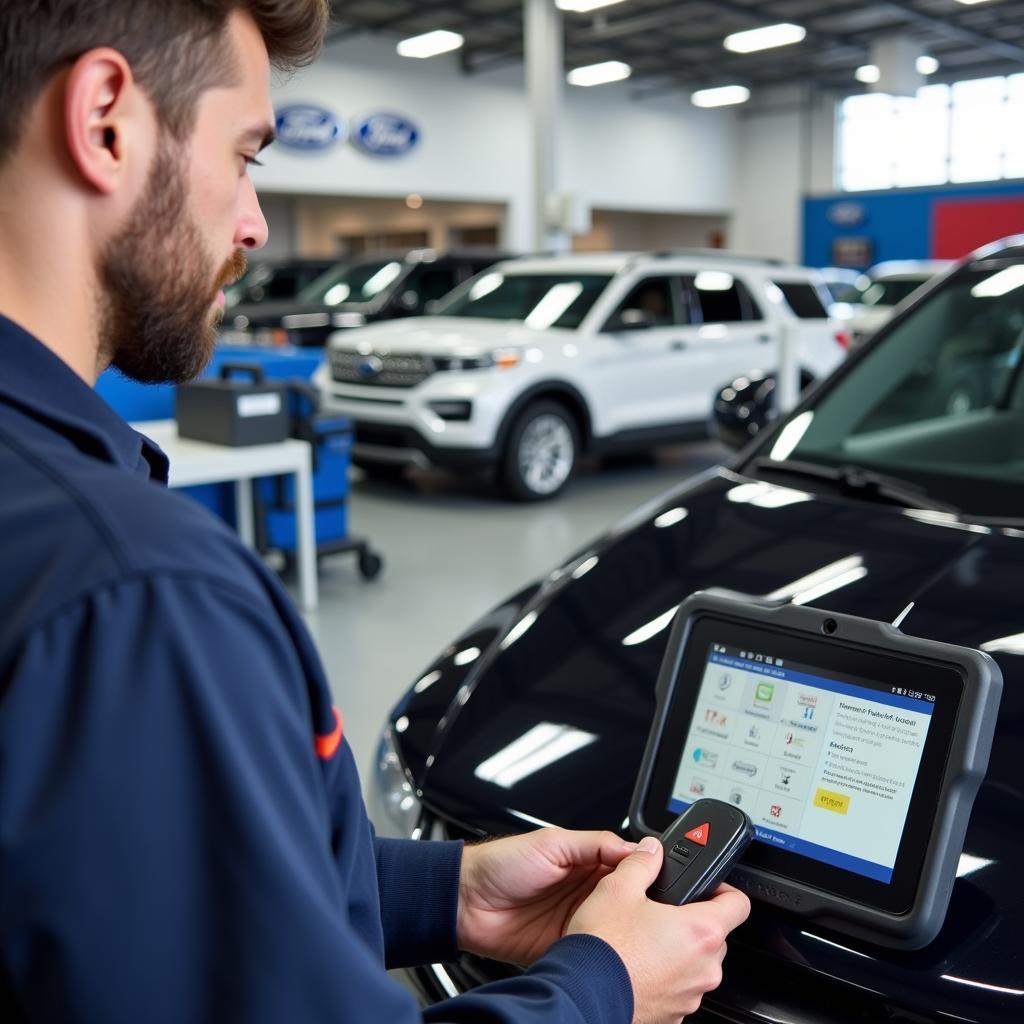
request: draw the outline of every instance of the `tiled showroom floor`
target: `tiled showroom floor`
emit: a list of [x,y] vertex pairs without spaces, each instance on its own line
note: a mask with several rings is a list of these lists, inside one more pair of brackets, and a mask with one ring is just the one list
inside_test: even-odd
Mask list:
[[616,463],[599,471],[584,467],[562,497],[546,503],[524,505],[500,501],[485,489],[437,474],[415,474],[412,484],[380,485],[354,481],[352,496],[352,533],[366,537],[387,561],[379,579],[363,583],[351,555],[324,559],[320,572],[320,609],[306,618],[316,638],[363,780],[367,779],[379,732],[389,709],[435,655],[467,625],[516,589],[550,570],[573,551],[645,501],[722,459],[725,451],[714,443],[678,447],[649,462]]

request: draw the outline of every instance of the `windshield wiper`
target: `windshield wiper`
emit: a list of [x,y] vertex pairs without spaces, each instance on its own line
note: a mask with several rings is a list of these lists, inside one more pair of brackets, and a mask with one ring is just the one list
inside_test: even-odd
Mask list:
[[774,460],[761,456],[753,461],[754,468],[763,473],[770,473],[828,482],[836,487],[840,492],[859,499],[900,506],[905,508],[933,510],[958,515],[961,510],[952,504],[930,497],[923,489],[907,481],[850,464],[833,467],[817,463],[794,460]]

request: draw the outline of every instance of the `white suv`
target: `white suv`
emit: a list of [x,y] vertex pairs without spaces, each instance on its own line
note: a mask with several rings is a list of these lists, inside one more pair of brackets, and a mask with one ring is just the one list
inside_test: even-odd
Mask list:
[[454,290],[430,316],[393,321],[335,333],[329,338],[325,362],[315,377],[327,408],[347,414],[356,422],[353,461],[372,474],[392,473],[405,464],[495,469],[508,495],[523,500],[547,498],[563,489],[581,452],[616,452],[706,436],[713,397],[724,382],[750,370],[773,368],[782,332],[790,332],[804,372],[815,378],[831,371],[843,357],[846,338],[826,316],[827,295],[817,272],[775,261],[740,257],[722,251],[632,254],[581,254],[515,259],[498,264]]

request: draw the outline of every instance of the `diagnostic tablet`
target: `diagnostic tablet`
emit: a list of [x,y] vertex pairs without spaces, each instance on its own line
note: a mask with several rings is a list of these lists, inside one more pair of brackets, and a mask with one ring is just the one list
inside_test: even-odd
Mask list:
[[694,800],[710,797],[731,802],[751,816],[757,836],[729,879],[751,895],[849,935],[887,946],[918,948],[933,940],[944,920],[973,800],[987,765],[1002,686],[998,665],[981,652],[907,636],[889,624],[792,605],[778,605],[716,590],[693,594],[678,611],[659,679],[657,710],[630,812],[635,832],[657,835]]

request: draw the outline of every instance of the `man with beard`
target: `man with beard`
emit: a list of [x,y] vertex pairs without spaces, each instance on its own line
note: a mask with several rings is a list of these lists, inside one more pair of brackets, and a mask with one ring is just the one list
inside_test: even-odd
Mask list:
[[267,233],[246,169],[272,135],[269,66],[297,66],[315,56],[326,21],[326,0],[4,0],[0,23],[0,800],[0,1020],[108,1023],[411,1021],[421,1018],[411,996],[387,977],[385,967],[453,958],[459,949],[527,965],[526,973],[427,1010],[431,1021],[678,1021],[719,981],[726,934],[748,914],[747,898],[726,887],[705,905],[670,909],[644,897],[661,864],[660,846],[636,848],[613,835],[548,829],[483,845],[374,840],[351,755],[313,644],[283,590],[233,534],[184,498],[166,491],[167,459],[106,407],[90,387],[109,364],[140,381],[187,381],[210,357],[223,292]]

